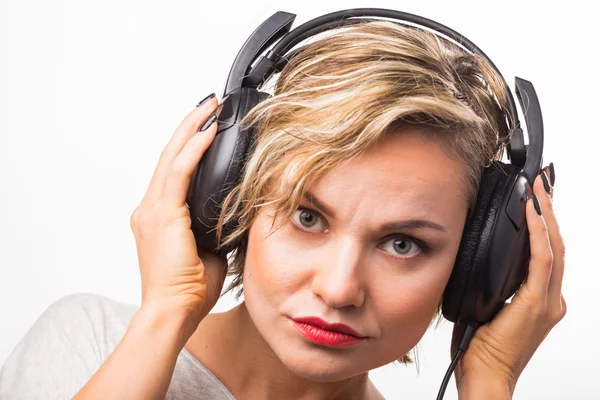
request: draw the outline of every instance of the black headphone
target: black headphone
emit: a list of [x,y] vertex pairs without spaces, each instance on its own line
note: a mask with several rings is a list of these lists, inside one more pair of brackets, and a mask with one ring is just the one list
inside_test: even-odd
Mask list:
[[[495,161],[484,170],[475,208],[466,223],[454,267],[444,293],[442,312],[446,319],[476,328],[480,325],[489,322],[521,285],[526,277],[530,258],[529,235],[525,218],[525,203],[532,194],[533,182],[541,170],[543,145],[543,124],[540,106],[533,84],[515,76],[516,93],[526,122],[529,144],[525,143],[512,93],[507,85],[507,99],[514,121],[509,120],[513,134],[506,148],[510,164]],[[296,15],[278,11],[262,23],[245,42],[234,61],[225,85],[224,96],[228,96],[219,115],[218,133],[199,164],[191,184],[188,200],[192,221],[192,226],[198,246],[214,253],[217,246],[216,235],[216,224],[224,198],[239,181],[255,139],[252,129],[246,131],[239,129],[239,123],[254,106],[271,96],[267,93],[258,91],[257,87],[274,74],[281,71],[288,61],[302,47],[287,53],[298,43],[325,30],[373,19],[367,16],[388,18],[420,25],[447,36],[465,48],[481,56],[500,74],[493,62],[473,43],[455,31],[434,21],[415,15],[393,10],[373,8],[357,8],[330,13],[311,20],[289,32]],[[236,226],[236,221],[223,226],[223,235],[230,233]],[[225,254],[232,249],[221,249],[219,253]]]

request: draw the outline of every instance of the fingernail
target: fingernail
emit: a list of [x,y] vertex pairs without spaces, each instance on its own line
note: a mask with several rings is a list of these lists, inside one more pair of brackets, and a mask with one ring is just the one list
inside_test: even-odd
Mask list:
[[541,206],[536,195],[534,194],[533,193],[532,200],[534,205],[535,211],[536,209],[537,214],[541,216],[542,214]]
[[217,117],[219,116],[221,112],[223,107],[223,103],[222,103],[218,105],[214,112],[214,113]]
[[553,187],[555,183],[555,170],[553,162],[551,162],[549,166],[550,168],[550,182]]
[[214,97],[215,97],[215,93],[213,92],[199,102],[196,106],[197,107],[198,107],[205,103]]
[[546,171],[542,172],[541,176],[543,183],[544,188],[549,195],[551,192],[551,187],[548,181],[548,180],[547,176],[545,172]]
[[232,94],[228,94],[221,99],[221,103],[224,103],[231,95]]
[[207,121],[203,124],[199,130],[199,132],[205,131],[206,130],[214,123],[217,118],[217,116],[214,111],[209,117]]

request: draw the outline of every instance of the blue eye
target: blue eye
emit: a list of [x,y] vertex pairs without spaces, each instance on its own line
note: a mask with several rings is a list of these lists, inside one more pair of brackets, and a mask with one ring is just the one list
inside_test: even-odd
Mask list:
[[[396,236],[391,236],[390,240],[385,241],[383,246],[381,246],[384,250],[392,254],[393,257],[404,259],[411,258],[421,253],[429,253],[430,249],[425,243],[418,239],[411,236],[396,233]],[[299,207],[295,212],[292,218],[294,226],[299,230],[309,232],[320,232],[327,233],[328,229],[322,216],[317,212],[308,208],[303,207]]]
[[419,245],[413,240],[407,237],[397,236],[384,243],[383,249],[393,254],[401,256],[401,258],[409,258],[414,256],[420,253],[421,249]]
[[[319,215],[314,211],[302,208],[299,208],[294,214],[294,222],[298,225],[303,229],[308,230],[313,230],[308,228],[314,227],[320,223],[322,224],[322,221]],[[322,228],[318,230],[322,230]]]

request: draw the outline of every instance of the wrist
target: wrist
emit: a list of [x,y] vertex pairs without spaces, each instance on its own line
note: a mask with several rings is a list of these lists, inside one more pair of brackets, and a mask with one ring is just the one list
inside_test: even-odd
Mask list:
[[511,400],[514,391],[514,387],[508,383],[496,378],[480,375],[482,376],[477,376],[463,377],[457,386],[458,396],[459,400],[466,400],[481,399],[485,398],[487,400]]
[[164,399],[169,386],[178,357],[190,336],[190,324],[183,314],[173,312],[169,313],[166,308],[145,304],[136,313],[123,337],[116,347],[75,397],[77,399],[105,399]]
[[152,302],[145,302],[140,308],[133,318],[132,325],[147,332],[153,332],[165,338],[166,342],[177,348],[181,351],[192,334],[193,334],[201,320],[191,313],[179,308],[169,307],[166,303],[161,304]]

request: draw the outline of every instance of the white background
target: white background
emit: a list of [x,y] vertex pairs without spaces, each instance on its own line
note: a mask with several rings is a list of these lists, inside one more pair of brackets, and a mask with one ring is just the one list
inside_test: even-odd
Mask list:
[[[595,161],[598,154],[598,39],[596,13],[582,1],[557,2],[377,1],[256,1],[252,2],[156,1],[0,1],[0,365],[45,308],[60,297],[77,292],[94,292],[123,302],[139,304],[140,292],[135,241],[129,227],[129,215],[141,200],[160,153],[181,120],[201,98],[214,91],[220,98],[231,63],[248,35],[267,17],[280,10],[298,14],[294,26],[325,13],[352,7],[395,8],[422,15],[452,27],[475,42],[493,59],[513,88],[515,75],[533,81],[541,102],[546,133],[545,162],[554,161],[556,168],[555,206],[567,246],[567,262],[563,285],[569,313],[545,339],[521,376],[514,399],[596,399],[600,355],[597,306],[600,277],[598,255],[598,175]],[[421,374],[412,366],[389,365],[371,373],[373,381],[387,398],[434,399],[449,362],[450,323],[446,321],[439,329],[428,331],[420,345]],[[234,304],[233,297],[223,297],[214,310],[226,310]],[[452,379],[445,398],[457,399]]]

